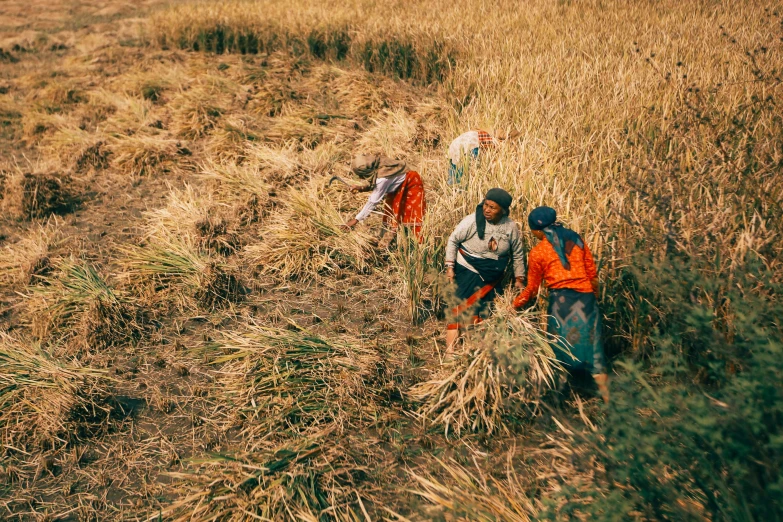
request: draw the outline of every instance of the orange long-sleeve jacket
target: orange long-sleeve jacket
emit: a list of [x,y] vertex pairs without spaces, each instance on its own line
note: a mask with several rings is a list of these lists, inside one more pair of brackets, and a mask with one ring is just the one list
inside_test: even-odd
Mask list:
[[592,280],[597,278],[597,270],[591,253],[586,243],[583,248],[575,246],[567,257],[571,267],[569,271],[564,268],[556,252],[548,240],[543,239],[530,251],[528,267],[528,279],[526,288],[517,296],[513,303],[516,308],[520,308],[526,304],[536,295],[543,280],[548,289],[572,289],[579,292],[593,292]]

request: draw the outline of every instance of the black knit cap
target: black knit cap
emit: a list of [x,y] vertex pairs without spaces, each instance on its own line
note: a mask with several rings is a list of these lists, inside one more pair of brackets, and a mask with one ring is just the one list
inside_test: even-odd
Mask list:
[[489,200],[495,202],[500,206],[508,213],[510,206],[512,202],[512,197],[509,193],[504,190],[500,188],[491,188],[487,193],[484,200]]
[[531,211],[528,217],[528,222],[531,230],[541,230],[557,222],[557,215],[555,209],[546,206],[536,207],[533,211]]
[[[485,200],[489,200],[498,204],[508,214],[510,206],[512,202],[512,196],[504,190],[499,188],[493,188],[488,191],[485,197]],[[477,206],[475,214],[477,232],[479,239],[483,240],[486,228],[486,219],[483,214],[483,202]]]

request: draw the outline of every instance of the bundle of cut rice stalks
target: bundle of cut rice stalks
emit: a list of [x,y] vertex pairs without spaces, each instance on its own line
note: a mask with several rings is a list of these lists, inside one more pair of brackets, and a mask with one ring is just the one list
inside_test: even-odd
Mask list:
[[122,249],[123,257],[120,262],[124,265],[124,275],[131,283],[140,284],[151,281],[155,286],[155,292],[167,289],[181,309],[192,308],[194,298],[197,304],[209,310],[221,308],[240,300],[244,294],[245,288],[224,262],[212,259],[207,253],[200,251],[193,236],[176,237],[172,234],[164,238],[158,238],[146,245],[129,247]]
[[33,320],[33,331],[40,339],[52,333],[57,340],[75,341],[80,345],[95,349],[138,342],[151,326],[142,310],[128,299],[118,295],[91,265],[71,259],[66,259],[57,263],[54,274],[42,277],[44,284],[33,287],[28,295],[28,308]]
[[217,184],[218,193],[234,199],[240,194],[246,197],[254,197],[260,205],[266,203],[271,187],[258,165],[248,162],[240,164],[230,161],[218,161],[208,160],[200,165],[198,169],[198,177]]
[[511,522],[528,522],[534,519],[539,510],[534,500],[530,495],[531,486],[522,482],[522,477],[516,472],[512,460],[513,452],[509,452],[507,456],[505,479],[498,479],[495,473],[487,475],[473,456],[475,469],[470,469],[451,459],[447,461],[438,461],[445,477],[441,478],[430,472],[420,474],[410,471],[408,472],[420,487],[415,492],[433,504],[449,519],[493,522],[499,520]]
[[141,133],[131,136],[120,136],[112,137],[109,144],[109,149],[113,155],[112,160],[113,166],[120,171],[133,176],[137,176],[168,172],[174,168],[176,164],[181,163],[181,158],[191,153],[177,141],[159,136],[147,135]]
[[78,173],[85,173],[91,171],[97,171],[105,169],[109,166],[110,152],[104,135],[100,133],[89,133],[75,126],[69,126],[58,129],[50,138],[46,139],[43,149],[51,155],[60,159],[60,163],[64,165],[72,165],[74,171]]
[[466,334],[462,353],[444,362],[436,378],[415,385],[408,393],[411,398],[422,403],[418,415],[426,422],[444,427],[446,436],[452,430],[459,436],[464,431],[492,433],[497,430],[508,431],[502,420],[504,415],[522,407],[532,414],[536,413],[540,400],[546,391],[555,387],[560,367],[544,332],[534,325],[534,316],[526,314],[516,317],[497,314]]
[[396,110],[386,110],[382,117],[373,120],[373,125],[361,135],[356,144],[358,150],[367,151],[363,153],[378,153],[393,158],[408,159],[414,149],[413,144],[417,134],[417,121],[403,109]]
[[263,272],[276,275],[285,279],[311,280],[324,273],[347,268],[364,271],[370,267],[375,258],[371,236],[362,230],[342,231],[341,226],[344,222],[337,209],[339,208],[334,196],[325,192],[316,181],[312,181],[301,190],[289,189],[281,199],[281,204],[269,217],[263,239],[259,244],[246,247],[243,253],[247,262],[258,266]]
[[230,101],[238,88],[237,86],[218,78],[207,76],[199,81],[194,87],[183,90],[173,96],[171,103],[172,109],[172,129],[179,137],[187,139],[197,139],[208,135],[230,108]]
[[372,498],[357,478],[372,471],[364,463],[364,456],[358,453],[356,446],[331,437],[332,430],[326,429],[309,437],[272,446],[262,451],[248,452],[236,455],[211,454],[201,458],[190,459],[188,472],[167,474],[180,482],[173,485],[181,499],[148,518],[150,522],[164,518],[173,522],[202,522],[218,520],[237,522],[262,520],[349,521],[371,520],[365,503]]
[[67,364],[57,361],[37,343],[30,340],[17,338],[0,331],[0,430],[0,455],[8,459],[10,454],[20,456],[45,446],[56,447],[65,444],[70,436],[76,436],[78,432],[72,422],[80,417],[79,410],[87,410],[94,405],[89,402],[90,389],[95,387],[105,372],[80,366],[74,362]]
[[381,392],[369,384],[381,364],[380,356],[376,351],[364,346],[360,340],[343,336],[336,339],[326,339],[306,330],[292,330],[271,328],[252,322],[243,333],[223,332],[223,338],[202,348],[203,354],[215,365],[220,365],[218,379],[221,384],[219,388],[225,394],[220,403],[234,405],[226,413],[233,418],[232,424],[243,426],[242,437],[251,442],[250,450],[281,436],[301,435],[330,426],[340,426],[340,431],[355,423],[360,423],[375,418],[377,401],[372,400]]
[[14,243],[4,246],[0,251],[0,285],[21,284],[37,284],[43,276],[49,275],[54,268],[50,256],[50,252],[62,239],[57,221],[53,219],[46,224],[33,227],[27,236]]

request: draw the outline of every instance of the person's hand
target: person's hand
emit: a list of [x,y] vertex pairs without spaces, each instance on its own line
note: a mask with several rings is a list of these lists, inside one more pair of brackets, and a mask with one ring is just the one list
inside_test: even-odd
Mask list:
[[523,277],[519,276],[521,277],[516,277],[515,280],[514,287],[519,290],[523,290],[525,286],[523,281]]
[[352,186],[350,189],[350,191],[352,194],[356,194],[360,192],[363,192],[363,187],[356,186]]
[[349,231],[358,223],[357,219],[353,218],[341,226],[341,229],[345,231]]
[[450,283],[453,283],[455,278],[455,274],[453,266],[448,266],[446,270],[446,276]]
[[524,304],[522,301],[522,293],[520,293],[514,300],[512,304],[512,305],[515,310],[520,310]]

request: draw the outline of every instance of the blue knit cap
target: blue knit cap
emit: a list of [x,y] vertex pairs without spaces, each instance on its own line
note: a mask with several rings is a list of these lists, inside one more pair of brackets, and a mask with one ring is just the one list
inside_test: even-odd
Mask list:
[[541,230],[553,224],[557,221],[557,214],[554,208],[544,206],[536,208],[529,213],[528,219],[529,227],[533,230]]

